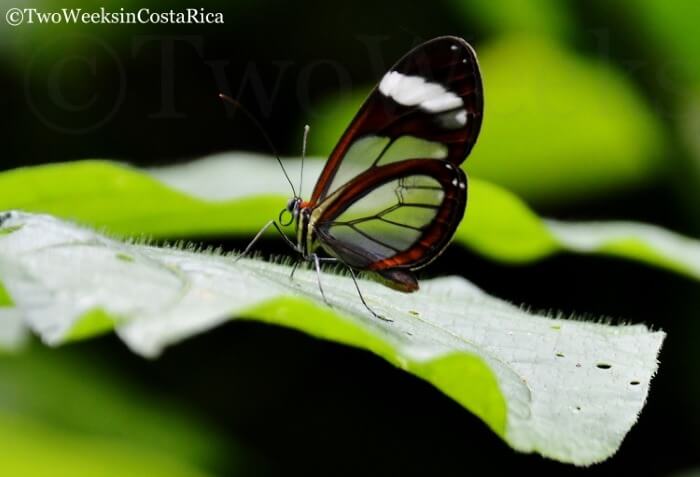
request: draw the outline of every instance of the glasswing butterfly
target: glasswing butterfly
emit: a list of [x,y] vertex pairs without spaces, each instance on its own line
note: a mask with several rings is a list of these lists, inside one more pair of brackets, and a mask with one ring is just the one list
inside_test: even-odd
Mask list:
[[[295,222],[297,235],[295,244],[283,233],[278,222],[271,220],[255,237],[241,255],[246,255],[263,232],[273,225],[302,259],[315,264],[321,296],[328,304],[321,284],[320,261],[335,261],[344,264],[350,272],[362,302],[373,315],[381,319],[366,303],[357,283],[355,271],[369,272],[382,283],[404,292],[415,292],[419,287],[414,271],[430,263],[445,249],[455,232],[464,214],[467,196],[467,177],[459,167],[474,146],[481,127],[483,108],[483,90],[476,54],[469,44],[461,38],[446,36],[433,39],[411,50],[386,73],[368,97],[330,155],[308,201],[301,199],[285,172],[294,194],[280,214],[279,223],[285,226]],[[330,257],[321,258],[315,251],[322,248]],[[304,151],[308,132],[307,125],[304,136]],[[290,213],[290,220],[282,220],[285,213]]]

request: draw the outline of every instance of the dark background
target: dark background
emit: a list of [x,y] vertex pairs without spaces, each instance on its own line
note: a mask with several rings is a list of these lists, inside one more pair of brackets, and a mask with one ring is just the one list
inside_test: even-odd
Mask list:
[[[563,219],[630,219],[655,223],[695,237],[700,231],[695,152],[685,138],[697,136],[697,122],[684,111],[693,103],[700,80],[689,56],[700,32],[689,30],[682,21],[698,11],[688,2],[668,2],[669,19],[657,17],[650,2],[535,2],[519,18],[517,2],[412,2],[359,0],[352,2],[210,2],[197,5],[224,14],[225,25],[45,25],[1,26],[0,99],[4,113],[2,169],[87,158],[111,158],[142,165],[170,164],[221,151],[246,149],[269,152],[260,134],[244,116],[228,111],[216,96],[221,91],[233,95],[260,118],[282,155],[298,155],[303,123],[324,125],[327,104],[373,85],[391,63],[418,42],[447,33],[462,36],[479,49],[501,35],[525,34],[564,44],[573,56],[602,62],[626,78],[648,105],[666,137],[662,173],[620,190],[576,198],[533,202],[538,212]],[[226,476],[244,469],[245,475],[379,475],[459,475],[526,472],[537,474],[666,475],[700,466],[700,394],[697,311],[700,306],[699,284],[671,273],[620,260],[586,256],[561,255],[527,266],[503,266],[455,245],[423,275],[461,274],[493,295],[540,310],[603,316],[663,329],[669,334],[660,357],[661,366],[640,419],[613,459],[585,470],[512,451],[477,419],[429,385],[367,353],[310,338],[293,331],[246,322],[228,324],[169,349],[160,359],[150,362],[130,354],[116,338],[107,337],[51,351],[48,360],[87,360],[98,372],[127,381],[144,392],[174,400],[240,444],[244,453],[218,459],[209,469]],[[248,237],[211,237],[205,241],[231,249],[244,247]],[[265,253],[286,253],[281,243],[269,239],[260,246]],[[543,20],[550,11],[564,11],[566,20]],[[122,7],[131,11],[148,5],[128,2]],[[519,145],[509,145],[516,163]],[[175,2],[166,8],[193,7]]]

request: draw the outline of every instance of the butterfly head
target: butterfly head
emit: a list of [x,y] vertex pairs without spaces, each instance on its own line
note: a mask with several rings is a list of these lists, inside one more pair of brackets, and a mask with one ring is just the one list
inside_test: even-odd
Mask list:
[[298,215],[301,207],[302,199],[298,197],[294,197],[289,199],[287,203],[286,209],[295,219]]

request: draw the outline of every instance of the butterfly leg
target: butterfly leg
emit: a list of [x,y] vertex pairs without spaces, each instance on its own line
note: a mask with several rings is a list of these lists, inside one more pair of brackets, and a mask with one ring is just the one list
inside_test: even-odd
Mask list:
[[326,297],[322,286],[321,277],[320,259],[317,254],[313,253],[315,254],[311,254],[310,259],[314,261],[317,276],[317,280],[320,292],[323,299],[327,306],[332,307],[332,304],[328,301]]
[[[292,280],[294,276],[295,272],[299,265],[303,260],[299,259],[299,260],[295,261],[293,265],[292,270],[290,274],[290,280]],[[318,257],[318,261],[321,262],[336,262],[340,261],[336,258],[332,257]],[[316,261],[312,258],[309,258],[304,260],[311,261],[313,260]]]
[[[357,292],[362,303],[372,316],[383,321],[392,322],[394,321],[375,312],[367,303],[360,289],[354,269],[344,262],[333,257],[320,257],[314,253],[308,258],[314,262],[317,275],[317,279],[321,295],[324,301],[327,305],[332,307],[332,304],[326,299],[321,281],[321,275],[320,262],[324,261],[327,262],[341,262],[349,271]],[[292,271],[292,275],[298,263],[297,262]]]
[[248,254],[259,239],[267,230],[270,226],[274,226],[277,231],[280,235],[285,241],[293,250],[298,252],[298,248],[281,229],[278,223],[273,220],[271,220],[265,224],[246,247],[243,252],[234,259],[234,264],[241,258]]
[[343,262],[340,262],[344,264],[349,271],[354,284],[358,294],[362,303],[365,307],[371,314],[373,316],[378,319],[389,322],[393,322],[393,320],[387,318],[377,313],[367,304],[361,291],[358,284],[356,274],[353,268]]
[[300,259],[296,259],[294,263],[289,277],[290,281],[293,280],[295,272],[301,262],[301,260]]
[[[348,270],[352,279],[357,292],[362,303],[365,307],[371,314],[373,316],[378,319],[389,322],[393,322],[393,320],[387,318],[382,316],[377,313],[369,306],[365,300],[358,283],[356,274],[353,268],[346,263],[334,257],[324,257],[320,258],[315,254],[311,255],[317,263],[322,261],[333,262],[337,263],[338,262],[342,263]],[[319,278],[319,287],[320,285],[320,276]],[[317,270],[319,269],[318,264],[317,266]]]

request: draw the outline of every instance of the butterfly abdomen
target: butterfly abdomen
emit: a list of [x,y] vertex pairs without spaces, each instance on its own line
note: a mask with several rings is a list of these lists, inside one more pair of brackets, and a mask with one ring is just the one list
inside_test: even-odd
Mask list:
[[387,270],[383,270],[379,272],[374,272],[379,282],[395,290],[407,293],[415,292],[419,289],[419,285],[416,276],[412,273],[410,271],[398,269],[391,269]]

